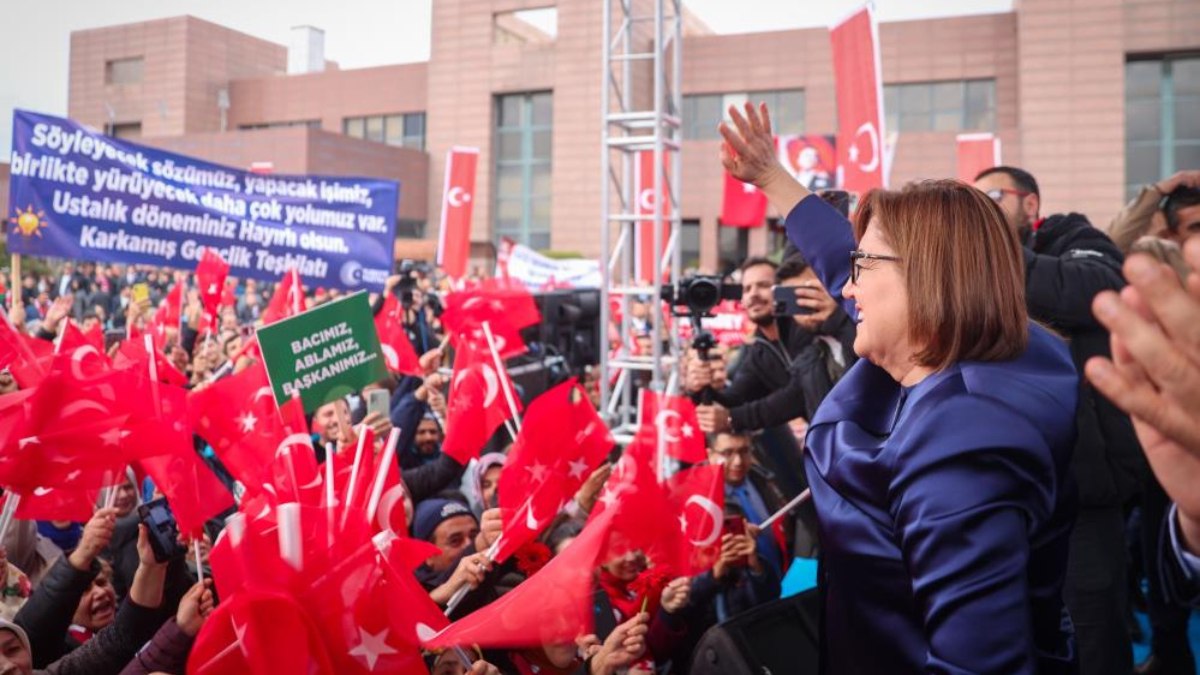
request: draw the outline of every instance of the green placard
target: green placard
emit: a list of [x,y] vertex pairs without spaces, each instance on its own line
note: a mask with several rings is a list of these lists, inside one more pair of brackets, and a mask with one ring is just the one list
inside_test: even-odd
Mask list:
[[286,402],[296,391],[300,394],[305,412],[312,412],[325,403],[358,390],[387,376],[387,371],[366,293],[360,292],[259,329],[257,335],[271,386],[278,402]]

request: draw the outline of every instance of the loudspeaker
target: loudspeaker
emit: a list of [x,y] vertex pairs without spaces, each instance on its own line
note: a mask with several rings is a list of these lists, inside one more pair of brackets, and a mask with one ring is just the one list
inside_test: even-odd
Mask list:
[[818,673],[820,600],[816,588],[800,594],[768,603],[733,617],[709,629],[701,638],[693,655],[690,675],[805,675]]
[[600,312],[600,291],[596,289],[573,289],[546,292],[534,294],[535,303],[542,317],[541,324],[523,329],[522,335],[527,344],[539,343],[547,354],[561,356],[570,374],[582,376],[586,367],[600,363],[601,333],[599,320]]

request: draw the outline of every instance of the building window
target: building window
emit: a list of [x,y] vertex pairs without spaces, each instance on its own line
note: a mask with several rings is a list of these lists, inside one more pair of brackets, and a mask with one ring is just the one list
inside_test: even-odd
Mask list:
[[105,65],[105,82],[109,85],[119,85],[140,83],[142,81],[144,61],[143,57],[108,60]]
[[343,133],[348,136],[395,146],[405,147],[423,151],[425,147],[425,112],[346,118],[343,121]]
[[253,130],[297,127],[305,127],[315,129],[320,129],[321,125],[320,120],[296,120],[292,121],[283,121],[242,124],[238,126],[238,130]]
[[717,126],[720,121],[729,119],[727,113],[730,105],[742,106],[747,100],[754,103],[765,102],[770,110],[774,130],[780,134],[803,134],[805,126],[805,102],[803,89],[794,89],[741,93],[684,95],[683,100],[683,112],[682,119],[684,140],[715,140],[720,138]]
[[139,139],[142,135],[142,122],[135,122],[115,123],[110,126],[110,136],[121,139]]
[[719,262],[720,274],[728,275],[738,268],[749,255],[749,228],[720,226],[718,230]]
[[684,220],[681,222],[680,239],[681,267],[684,272],[697,270],[700,264],[701,250],[701,228],[699,220]]
[[1200,54],[1148,60],[1129,61],[1126,65],[1126,191],[1129,198],[1135,196],[1141,185],[1154,182],[1183,169],[1191,169],[1200,166],[1200,96]]
[[984,79],[884,85],[884,106],[887,130],[899,131],[995,131],[995,79]]
[[496,98],[496,122],[494,152],[496,158],[494,187],[495,205],[493,210],[494,234],[497,240],[507,236],[534,249],[548,249],[550,245],[552,118],[552,94],[547,92],[501,95]]
[[396,222],[396,237],[404,239],[420,239],[424,238],[426,225],[425,221],[398,219]]

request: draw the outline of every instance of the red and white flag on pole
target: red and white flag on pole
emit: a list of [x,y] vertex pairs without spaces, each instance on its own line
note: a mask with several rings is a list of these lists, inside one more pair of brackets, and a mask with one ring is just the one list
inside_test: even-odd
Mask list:
[[474,194],[479,148],[452,147],[447,154],[437,262],[451,278],[460,279],[466,276],[470,249],[471,220],[473,211]]
[[960,134],[956,137],[957,153],[957,178],[961,181],[971,184],[980,172],[1001,164],[1001,140],[991,133],[972,133],[970,134]]
[[830,29],[838,115],[838,147],[840,183],[847,191],[863,194],[872,189],[886,187],[886,155],[884,145],[881,72],[877,24],[869,4]]
[[[653,270],[661,265],[670,234],[670,202],[667,183],[663,180],[659,188],[661,197],[663,219],[660,247],[655,251],[654,244],[654,220],[639,221],[637,227],[637,249],[635,278],[652,284],[659,283],[654,278]],[[637,212],[639,216],[652,217],[655,213],[656,202],[655,193],[655,182],[665,174],[654,170],[654,153],[651,149],[637,152]],[[664,170],[666,169],[667,154],[663,152]]]
[[745,183],[725,172],[724,190],[720,220],[721,225],[744,228],[761,226],[765,224],[768,202],[766,195],[750,183]]

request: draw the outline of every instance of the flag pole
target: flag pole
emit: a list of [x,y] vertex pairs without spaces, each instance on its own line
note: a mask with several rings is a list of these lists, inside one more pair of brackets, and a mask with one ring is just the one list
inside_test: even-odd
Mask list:
[[193,538],[192,546],[195,560],[198,580],[201,585],[203,585],[205,579],[201,559],[199,540],[198,538]]
[[11,278],[10,285],[10,309],[16,308],[19,297],[20,299],[21,259],[20,254],[12,253],[10,267]]
[[159,391],[159,386],[156,358],[156,351],[152,335],[149,333],[144,334],[144,345],[148,355],[150,381],[156,416],[162,418],[161,401]]
[[367,507],[367,517],[368,523],[374,522],[376,513],[383,491],[390,464],[395,461],[395,455],[401,430],[393,426],[382,454],[378,472],[375,477]]
[[3,508],[0,512],[0,542],[4,541],[21,499],[21,495],[9,489]]
[[499,354],[489,322],[485,320],[482,325],[489,348],[491,352],[496,369],[496,373],[512,416],[513,423],[518,433],[521,429],[521,420],[517,409],[515,397],[510,388],[506,370]]
[[776,521],[792,509],[807,501],[811,498],[811,488],[805,488],[800,494],[761,523],[756,526],[761,530],[768,528]]
[[359,424],[360,428],[358,432],[358,442],[346,492],[344,496],[345,502],[345,507],[342,513],[341,524],[341,528],[344,529],[349,512],[349,508],[356,492],[360,469],[360,465],[364,451],[366,436],[364,425]]
[[336,448],[334,443],[328,441],[325,446],[326,453],[324,465],[325,473],[325,489],[327,520],[327,540],[331,549],[334,544],[334,526],[336,518],[335,501],[335,473],[334,457]]

